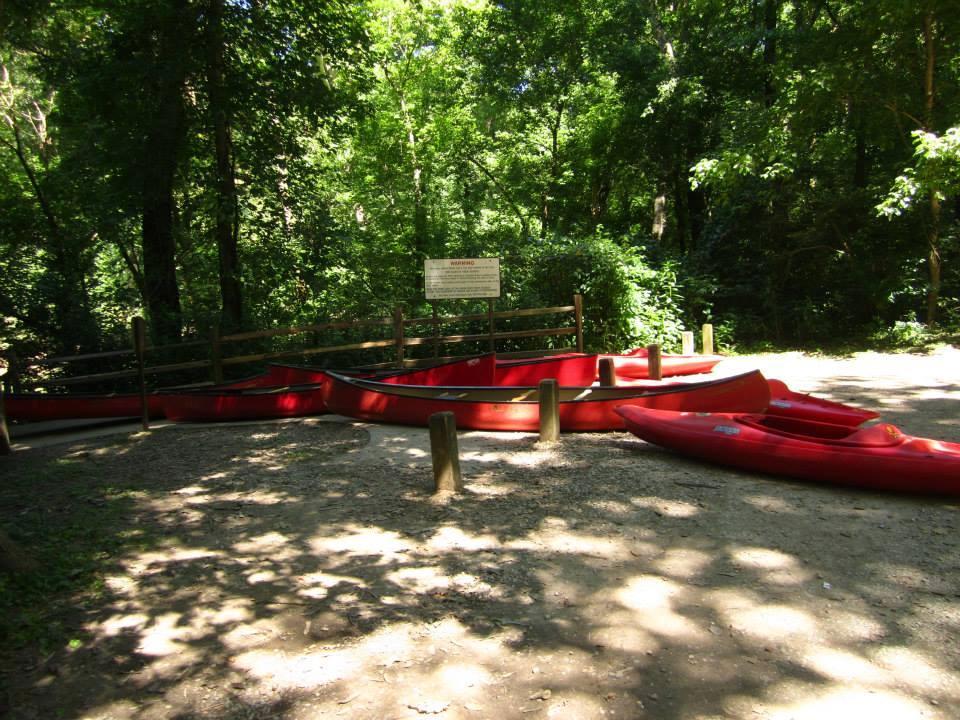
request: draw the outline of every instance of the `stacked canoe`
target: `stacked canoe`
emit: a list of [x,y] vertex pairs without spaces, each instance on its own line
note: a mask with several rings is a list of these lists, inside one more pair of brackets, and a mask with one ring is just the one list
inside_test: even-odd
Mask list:
[[[179,421],[220,421],[291,417],[331,412],[366,421],[425,426],[434,412],[449,411],[463,430],[534,431],[539,427],[539,381],[550,378],[558,381],[560,429],[567,432],[629,431],[643,440],[700,459],[745,469],[819,481],[883,489],[960,494],[960,444],[913,437],[886,423],[863,427],[878,416],[875,412],[795,392],[780,380],[767,379],[758,371],[728,377],[707,375],[722,358],[715,356],[662,356],[663,381],[649,381],[646,352],[642,349],[621,355],[566,354],[528,360],[503,360],[492,354],[421,369],[379,372],[341,371],[273,364],[261,375],[219,386],[151,392],[147,397],[149,415]],[[17,394],[4,396],[7,417],[18,421],[73,418],[132,417],[141,415],[140,394],[81,395]],[[612,359],[618,383],[611,387],[597,384],[599,359]]]

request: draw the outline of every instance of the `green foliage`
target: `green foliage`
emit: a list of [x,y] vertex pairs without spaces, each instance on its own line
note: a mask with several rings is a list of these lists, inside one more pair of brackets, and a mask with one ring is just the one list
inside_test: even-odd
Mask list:
[[[609,350],[656,340],[675,343],[679,329],[713,321],[718,344],[817,342],[843,333],[863,335],[924,311],[930,231],[926,213],[906,212],[932,193],[943,200],[937,241],[943,268],[939,302],[944,325],[960,324],[956,194],[960,193],[958,18],[954,2],[724,3],[708,0],[679,3],[573,0],[533,3],[468,0],[224,3],[223,102],[211,95],[208,3],[197,0],[134,0],[106,10],[101,2],[8,3],[0,8],[0,179],[0,343],[26,355],[124,345],[130,316],[151,309],[143,228],[145,183],[157,186],[156,161],[174,158],[169,210],[180,325],[187,336],[206,336],[220,314],[222,269],[217,244],[218,193],[213,116],[227,115],[236,188],[238,249],[245,324],[255,328],[386,314],[396,305],[424,309],[422,263],[426,257],[495,256],[503,258],[505,305],[567,304],[576,290],[586,297],[588,343]],[[173,78],[183,117],[165,120],[162,85]],[[934,72],[932,104],[923,91],[928,57]]]

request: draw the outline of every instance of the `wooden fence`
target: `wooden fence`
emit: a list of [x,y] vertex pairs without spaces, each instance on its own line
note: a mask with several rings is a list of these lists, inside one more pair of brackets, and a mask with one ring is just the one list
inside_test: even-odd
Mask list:
[[[430,317],[405,317],[399,306],[390,318],[330,322],[298,327],[284,328],[221,335],[217,328],[212,329],[210,340],[198,340],[168,345],[150,346],[145,341],[145,327],[142,318],[132,319],[132,347],[105,352],[47,358],[31,363],[30,368],[66,368],[65,376],[33,382],[32,386],[69,386],[135,379],[193,371],[204,371],[211,382],[223,382],[226,367],[293,359],[305,361],[317,356],[381,349],[389,356],[389,360],[364,367],[409,367],[434,364],[451,356],[441,356],[443,346],[474,342],[484,343],[490,352],[496,352],[498,341],[512,341],[529,338],[564,337],[572,339],[573,345],[545,350],[519,351],[501,353],[505,358],[583,350],[582,296],[575,294],[572,305],[502,311],[494,311],[493,301],[488,301],[488,312],[454,316],[438,316],[436,308]],[[389,328],[391,337],[332,345],[314,345],[255,353],[229,353],[238,344],[289,336],[309,336],[332,330]],[[497,330],[498,321],[556,315],[568,315],[567,324],[546,328],[522,330]],[[81,362],[104,362],[108,361],[132,365],[124,369],[82,374],[70,374],[69,368]],[[151,359],[168,352],[204,348],[205,358],[180,362],[151,364]],[[14,357],[8,357],[9,370],[3,381],[8,391],[22,391],[23,368]],[[483,333],[440,335],[441,326],[480,321],[487,328]],[[416,359],[407,356],[407,348],[426,346],[432,350],[432,357]],[[410,328],[429,327],[429,334],[410,334]]]

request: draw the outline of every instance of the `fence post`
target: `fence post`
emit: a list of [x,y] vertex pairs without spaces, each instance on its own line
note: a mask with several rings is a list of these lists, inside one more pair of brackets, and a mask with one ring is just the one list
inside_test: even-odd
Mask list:
[[398,305],[394,308],[393,319],[393,332],[395,344],[397,368],[404,368],[404,340],[403,317],[403,311],[402,306]]
[[435,485],[435,494],[455,493],[463,488],[459,459],[458,441],[454,413],[447,411],[433,413],[429,418],[429,429],[433,469]]
[[615,364],[613,358],[605,357],[607,358],[600,358],[598,362],[599,372],[599,382],[601,386],[608,387],[612,387],[616,386],[616,375]]
[[702,327],[702,353],[706,355],[710,355],[714,354],[714,345],[713,324],[704,324]]
[[[10,439],[6,421],[5,409],[2,388],[0,388],[0,455],[10,454],[11,448]],[[0,369],[0,374],[6,375],[6,372]]]
[[135,316],[132,320],[133,347],[136,359],[137,369],[137,379],[140,393],[142,426],[144,430],[149,429],[149,408],[146,389],[145,376],[145,349],[146,341],[145,322],[142,317]]
[[651,344],[647,346],[648,356],[648,375],[651,380],[662,380],[661,348],[659,344]]
[[489,298],[488,301],[488,312],[487,310],[489,327],[489,353],[496,353],[495,336],[495,331],[494,308],[495,298]]
[[433,352],[434,360],[438,360],[440,356],[440,343],[439,339],[440,335],[439,330],[438,314],[436,301],[431,301],[432,315],[433,341]]
[[216,322],[211,329],[211,379],[214,384],[220,384],[224,382],[224,378],[222,358],[222,351],[221,330],[220,323]]
[[7,377],[3,380],[8,392],[15,393],[20,392],[21,388],[19,378],[19,358],[14,350],[10,349],[7,355],[8,365]]
[[695,346],[694,333],[691,331],[685,331],[681,333],[681,353],[684,355],[692,355],[695,351]]
[[574,295],[574,305],[576,336],[576,346],[577,352],[581,353],[584,351],[583,332],[582,301],[582,295],[578,293]]
[[542,379],[539,384],[539,442],[554,442],[558,440],[560,432],[559,409],[559,388],[556,378]]

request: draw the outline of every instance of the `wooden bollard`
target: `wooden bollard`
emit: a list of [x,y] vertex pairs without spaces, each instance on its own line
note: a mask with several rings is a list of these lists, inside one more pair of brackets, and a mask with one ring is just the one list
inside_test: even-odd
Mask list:
[[435,493],[453,493],[461,490],[463,486],[459,460],[458,442],[456,429],[455,414],[449,411],[445,411],[432,414],[429,419],[429,427],[432,459],[435,484]]
[[136,359],[138,387],[140,396],[142,429],[149,430],[149,410],[146,387],[145,374],[145,359],[146,337],[145,320],[138,316],[132,319],[132,327],[133,345]]
[[598,363],[599,373],[598,371],[600,385],[606,387],[612,387],[616,385],[616,370],[613,358],[600,358]]
[[681,353],[684,355],[693,355],[695,351],[694,333],[691,331],[685,331],[681,333]]
[[651,344],[647,346],[648,355],[647,359],[648,363],[648,377],[653,380],[662,380],[662,371],[661,348],[659,344]]
[[11,451],[11,445],[6,420],[3,395],[2,390],[2,386],[0,386],[0,454],[9,454]]
[[702,350],[703,354],[708,355],[714,354],[714,343],[713,324],[704,324],[702,327]]
[[559,409],[559,386],[555,378],[541,380],[539,384],[539,442],[556,442],[559,438],[560,432]]

